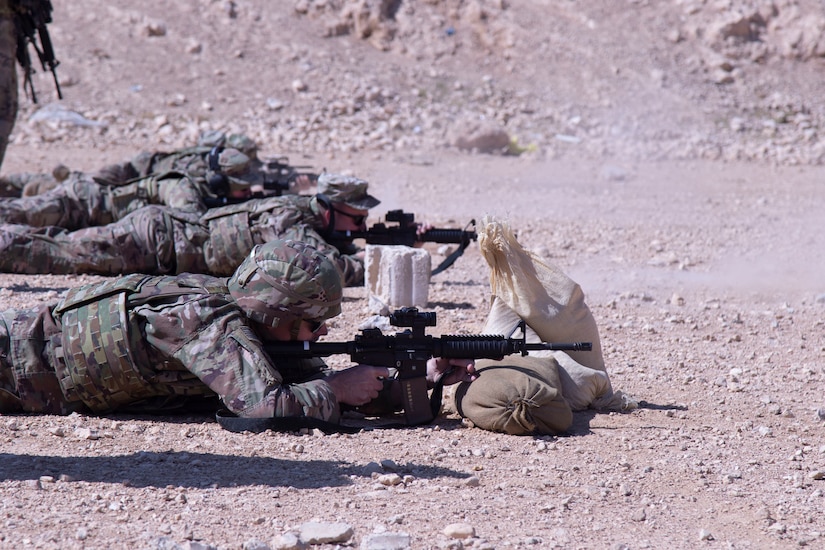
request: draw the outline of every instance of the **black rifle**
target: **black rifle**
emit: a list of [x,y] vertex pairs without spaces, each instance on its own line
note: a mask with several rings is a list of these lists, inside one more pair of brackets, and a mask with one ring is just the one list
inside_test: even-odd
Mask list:
[[[14,19],[17,33],[17,43],[16,56],[25,73],[24,80],[24,90],[28,91],[33,102],[37,104],[37,98],[31,76],[34,72],[28,50],[28,44],[32,45],[38,56],[43,70],[50,70],[53,76],[57,92],[58,98],[63,99],[55,68],[60,64],[55,55],[47,27],[52,21],[51,13],[53,9],[50,0],[17,0],[12,2],[15,13]],[[38,36],[40,45],[38,46]]]
[[[385,222],[397,222],[397,225],[390,226],[385,223],[376,223],[366,231],[355,231],[333,232],[331,236],[331,240],[338,240],[364,239],[368,244],[385,245],[398,245],[413,246],[419,242],[448,243],[459,244],[458,248],[439,265],[431,274],[436,275],[452,265],[459,256],[461,256],[471,241],[477,240],[477,232],[465,229],[443,229],[433,228],[420,235],[417,233],[418,225],[414,221],[414,214],[399,209],[388,211],[385,217]],[[471,220],[469,226],[475,226],[475,220]]]
[[[405,417],[408,425],[417,425],[431,422],[438,413],[441,403],[441,386],[437,383],[432,399],[428,398],[426,375],[428,359],[435,357],[471,359],[497,359],[514,354],[527,355],[530,350],[546,350],[591,351],[591,342],[563,343],[526,343],[525,322],[519,323],[509,336],[495,335],[452,335],[437,337],[425,335],[425,326],[436,326],[436,316],[434,312],[419,312],[417,308],[401,308],[390,315],[390,322],[395,326],[411,328],[393,335],[384,335],[379,328],[365,329],[351,341],[341,342],[282,342],[265,344],[267,352],[274,357],[324,357],[337,354],[348,354],[354,363],[395,368],[402,387]],[[520,329],[522,338],[512,338],[513,334]]]
[[[204,202],[207,208],[213,208],[233,204],[243,203],[251,199],[257,199],[281,196],[285,193],[299,194],[302,189],[296,182],[300,176],[307,176],[312,184],[317,182],[318,174],[308,171],[309,166],[296,166],[290,165],[286,157],[280,157],[275,159],[264,161],[260,171],[263,183],[263,191],[253,193],[246,197],[229,197],[220,193],[215,197],[204,197]],[[224,188],[228,190],[228,183]]]

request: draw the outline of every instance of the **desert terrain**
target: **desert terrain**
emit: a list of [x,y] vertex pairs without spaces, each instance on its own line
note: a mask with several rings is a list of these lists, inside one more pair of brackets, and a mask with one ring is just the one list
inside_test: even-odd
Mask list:
[[[578,411],[568,434],[530,437],[497,434],[466,425],[450,408],[430,426],[362,431],[356,434],[288,433],[237,434],[222,430],[209,412],[167,416],[0,416],[0,548],[289,549],[309,548],[414,549],[694,549],[825,548],[825,227],[823,71],[825,64],[825,7],[815,0],[723,1],[384,0],[182,0],[176,1],[54,0],[53,38],[64,100],[56,100],[51,73],[36,72],[37,105],[21,95],[19,117],[0,174],[51,170],[57,163],[88,171],[146,150],[166,150],[190,144],[205,129],[247,132],[265,155],[286,155],[293,163],[361,176],[381,200],[369,222],[399,207],[438,227],[460,227],[488,216],[509,222],[524,246],[580,283],[597,322],[612,385],[639,403],[633,411]],[[489,268],[473,244],[452,267],[431,279],[428,308],[438,315],[432,334],[475,334],[483,328],[490,302]],[[56,301],[65,290],[101,277],[1,274],[0,308],[23,307]],[[349,340],[368,315],[366,288],[349,288],[327,340]],[[436,262],[447,250],[427,244]]]

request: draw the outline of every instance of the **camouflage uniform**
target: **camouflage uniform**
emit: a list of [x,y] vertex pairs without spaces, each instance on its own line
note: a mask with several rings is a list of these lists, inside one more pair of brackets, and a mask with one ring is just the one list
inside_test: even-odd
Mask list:
[[[336,268],[324,257],[302,243],[277,241],[255,249],[231,279],[188,274],[177,277],[134,275],[73,289],[57,304],[24,310],[8,310],[0,314],[0,413],[19,412],[66,414],[76,411],[100,413],[129,410],[168,410],[169,406],[217,397],[236,415],[249,417],[306,416],[335,422],[341,413],[331,386],[322,379],[327,367],[320,359],[269,358],[255,329],[258,319],[253,315],[247,316],[246,309],[279,313],[280,302],[288,315],[308,321],[321,321],[340,313],[341,283]],[[259,271],[266,271],[265,278],[272,284],[265,295],[280,297],[279,303],[255,304]],[[243,307],[236,300],[247,301]]]
[[[44,194],[21,198],[0,200],[0,223],[18,224],[39,227],[53,226],[71,230],[104,225],[120,220],[130,213],[151,204],[165,205],[181,211],[202,214],[206,212],[205,197],[210,195],[208,189],[182,174],[171,172],[156,176],[145,177],[119,186],[100,184],[90,176],[75,171],[62,183]],[[218,161],[221,174],[226,178],[228,189],[249,188],[250,183],[242,178],[249,178],[250,158],[234,149],[225,149],[220,154]]]
[[[221,131],[208,131],[201,134],[196,145],[171,151],[142,152],[125,162],[108,165],[88,176],[99,183],[116,186],[123,185],[138,179],[170,173],[184,174],[205,188],[209,175],[208,155],[215,146],[239,150],[249,158],[253,169],[260,170],[260,164],[257,160],[257,147],[251,139],[242,134],[231,134],[227,136]],[[11,174],[0,178],[0,196],[34,196],[47,192],[60,184],[65,178],[56,173],[49,174],[24,172]]]
[[225,276],[230,275],[255,245],[288,238],[311,244],[335,262],[339,268],[346,286],[361,286],[365,283],[363,261],[355,255],[359,250],[350,242],[330,244],[323,237],[327,229],[320,201],[329,200],[358,204],[378,202],[366,192],[367,182],[353,178],[341,178],[326,186],[319,185],[326,197],[295,195],[250,200],[238,204],[212,209],[199,218],[192,214],[159,206],[149,206],[133,212],[117,222],[104,226],[86,228],[71,232],[56,227],[36,228],[18,225],[0,225],[0,271],[16,273],[89,273],[112,275],[129,273],[170,274],[189,272]]
[[11,6],[11,0],[0,0],[0,165],[1,167],[10,136],[13,129],[18,109],[18,91],[16,59],[16,53],[17,43],[15,26]]

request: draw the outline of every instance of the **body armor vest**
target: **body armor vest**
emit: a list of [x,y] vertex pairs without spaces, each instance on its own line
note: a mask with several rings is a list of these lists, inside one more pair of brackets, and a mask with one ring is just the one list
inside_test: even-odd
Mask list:
[[[52,338],[55,370],[62,390],[68,401],[81,401],[95,412],[106,412],[148,397],[169,394],[171,390],[158,385],[155,380],[155,372],[149,368],[150,362],[143,341],[142,332],[129,308],[154,297],[199,293],[227,293],[225,286],[213,288],[196,288],[172,286],[165,288],[153,283],[164,279],[136,274],[114,280],[70,290],[54,311],[55,318],[61,319],[62,331]],[[204,385],[204,393],[212,393]]]

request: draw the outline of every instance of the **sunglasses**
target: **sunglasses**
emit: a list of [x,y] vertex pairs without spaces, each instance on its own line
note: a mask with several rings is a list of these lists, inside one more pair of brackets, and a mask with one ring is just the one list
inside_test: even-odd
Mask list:
[[366,221],[367,217],[366,215],[355,215],[335,208],[332,209],[337,213],[350,218],[355,225],[359,226],[363,225]]
[[320,331],[324,325],[324,321],[318,321],[312,320],[314,321],[307,321],[308,324],[311,331],[313,335]]

